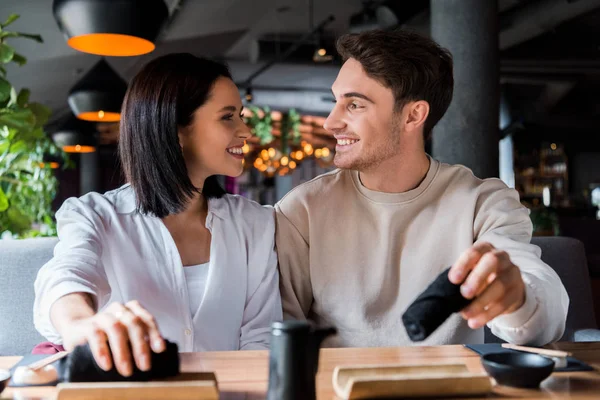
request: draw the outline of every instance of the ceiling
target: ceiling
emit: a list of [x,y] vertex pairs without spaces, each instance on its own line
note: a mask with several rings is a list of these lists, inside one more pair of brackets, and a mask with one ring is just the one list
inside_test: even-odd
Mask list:
[[[600,0],[499,0],[501,67],[503,95],[510,120],[541,126],[576,126],[584,130],[598,130],[600,119],[600,34]],[[295,40],[332,14],[336,20],[326,26],[326,41],[350,30],[350,16],[362,11],[363,3],[359,0],[314,0],[312,19],[307,0],[167,0],[172,17],[159,38],[156,51],[146,56],[122,58],[111,57],[107,60],[124,79],[129,80],[146,61],[159,55],[172,52],[185,52],[227,60],[237,82],[242,86],[247,78],[276,55],[272,52],[264,53],[253,63],[250,49],[255,48],[257,39],[268,38],[272,43],[280,43],[284,52],[284,39],[291,35]],[[1,0],[0,5],[0,20],[12,13],[20,14],[21,18],[11,26],[14,30],[42,34],[43,44],[21,39],[11,41],[17,50],[29,59],[24,67],[10,66],[7,77],[16,87],[30,87],[33,99],[52,107],[54,122],[69,114],[67,99],[70,88],[99,60],[98,56],[79,53],[68,47],[52,16],[52,0]],[[252,82],[255,103],[296,109],[320,115],[326,114],[331,109],[330,88],[340,66],[336,62],[317,65],[299,53],[269,68]],[[403,15],[404,25],[425,34],[429,32],[428,1],[423,0]]]

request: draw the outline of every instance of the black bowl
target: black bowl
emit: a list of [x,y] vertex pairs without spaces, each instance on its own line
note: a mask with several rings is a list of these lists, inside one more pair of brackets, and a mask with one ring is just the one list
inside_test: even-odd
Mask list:
[[10,380],[11,376],[11,375],[10,371],[6,370],[0,369],[0,395],[2,392],[8,384]]
[[529,353],[518,353],[502,352],[500,353],[490,353],[482,356],[482,364],[489,375],[495,379],[498,384],[515,387],[526,388],[535,388],[539,387],[540,383],[545,379],[553,372],[555,364],[552,359],[540,355]]

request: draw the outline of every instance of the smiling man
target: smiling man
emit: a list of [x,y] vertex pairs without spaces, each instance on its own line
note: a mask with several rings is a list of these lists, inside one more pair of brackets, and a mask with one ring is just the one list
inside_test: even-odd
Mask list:
[[429,38],[399,30],[345,35],[338,40],[337,49],[345,61],[332,88],[336,103],[324,125],[337,139],[335,162],[338,169],[295,188],[277,204],[277,244],[281,277],[280,282],[285,318],[311,319],[319,324],[335,326],[340,333],[328,345],[355,347],[410,345],[401,319],[403,312],[437,275],[450,266],[449,279],[460,286],[463,296],[474,300],[468,308],[450,318],[422,344],[483,343],[483,327],[487,324],[495,335],[511,343],[542,345],[559,339],[563,334],[569,301],[560,279],[552,269],[541,261],[539,248],[530,244],[532,226],[527,209],[520,204],[518,193],[498,179],[479,179],[465,166],[443,164],[431,158],[424,150],[424,141],[447,110],[453,94],[452,56]]

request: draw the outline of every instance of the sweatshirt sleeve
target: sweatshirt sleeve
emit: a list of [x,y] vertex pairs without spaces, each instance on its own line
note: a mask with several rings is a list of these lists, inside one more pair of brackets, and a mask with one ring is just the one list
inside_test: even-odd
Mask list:
[[276,242],[280,274],[280,289],[281,293],[284,319],[292,319],[303,320],[307,319],[313,302],[313,295],[310,274],[310,247],[307,236],[303,234],[298,226],[298,221],[292,222],[292,216],[297,219],[307,215],[301,203],[290,197],[286,197],[275,206],[276,214]]
[[487,324],[494,335],[508,342],[517,344],[543,345],[560,340],[564,332],[569,304],[568,294],[555,270],[540,260],[541,250],[531,243],[532,223],[529,216],[529,210],[520,203],[518,192],[509,188],[499,179],[489,179],[481,185],[477,203],[474,224],[474,235],[476,242],[489,242],[495,247],[508,253],[513,264],[519,267],[526,289],[526,300],[522,307],[512,313],[499,316]]

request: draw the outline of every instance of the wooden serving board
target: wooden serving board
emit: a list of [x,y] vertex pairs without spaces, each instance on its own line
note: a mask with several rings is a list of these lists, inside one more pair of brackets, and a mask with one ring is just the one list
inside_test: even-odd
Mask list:
[[484,395],[492,391],[492,381],[485,373],[471,373],[465,364],[435,364],[433,365],[386,365],[352,366],[336,367],[333,376],[333,385],[336,395],[343,399],[364,399],[398,397],[442,397],[480,395]]
[[57,400],[99,400],[103,399],[120,400],[132,399],[161,400],[171,399],[176,400],[182,399],[219,400],[219,394],[216,376],[212,373],[183,373],[179,376],[162,381],[136,382],[100,382],[78,383],[58,383],[57,388]]

